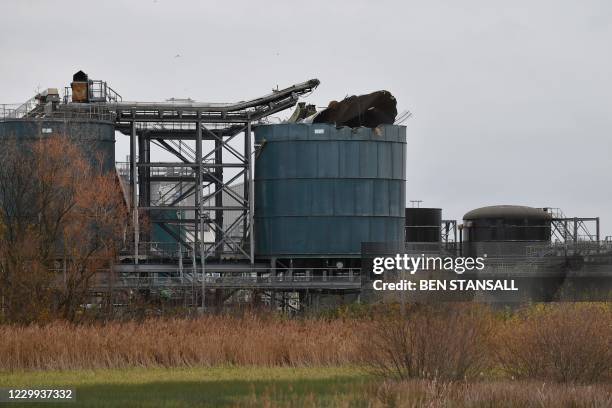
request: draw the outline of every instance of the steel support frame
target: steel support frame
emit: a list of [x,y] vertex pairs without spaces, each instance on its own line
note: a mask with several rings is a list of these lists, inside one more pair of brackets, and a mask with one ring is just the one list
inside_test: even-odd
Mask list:
[[[162,126],[148,123],[139,123],[137,120],[131,123],[131,150],[140,153],[133,156],[130,165],[130,172],[133,188],[134,222],[138,231],[138,216],[148,215],[152,210],[167,211],[192,210],[195,214],[193,221],[193,242],[185,246],[199,253],[202,276],[205,276],[205,259],[211,256],[248,259],[254,265],[253,222],[254,203],[249,197],[253,197],[251,121],[238,126],[232,125],[222,129],[209,129],[203,120],[195,122],[195,127],[189,136],[178,140],[180,144],[192,139],[195,143],[195,156],[191,162],[185,154],[166,142],[161,133],[157,132],[153,138],[150,134],[168,123],[161,122]],[[155,205],[151,200],[151,180],[158,182],[178,183],[181,187],[181,194],[166,205]],[[150,146],[151,141],[176,157],[177,162],[151,162]],[[169,176],[159,175],[151,176],[151,168],[182,168],[194,170],[192,176]],[[244,152],[229,144],[233,140],[240,134],[244,134]],[[170,229],[168,225],[174,223],[158,217],[150,220],[166,231]],[[228,211],[240,212],[240,216],[228,224],[224,222],[224,214]],[[142,240],[141,231],[134,234],[135,262],[138,262],[138,242]],[[206,225],[214,232],[214,242],[205,242]],[[242,181],[244,186],[243,194],[231,189],[232,183]],[[193,195],[194,199],[194,206],[181,206],[180,202]],[[214,148],[204,152],[203,141],[214,141]],[[225,168],[232,168],[236,173],[227,179],[224,173]],[[231,162],[223,162],[224,151],[235,160]],[[170,135],[169,140],[177,140],[172,134],[171,129],[167,129],[163,135]],[[213,187],[213,191],[207,194],[204,191],[205,184]],[[243,226],[239,241],[235,236],[239,226]],[[214,217],[210,217],[208,211],[214,212]],[[188,222],[179,221],[183,226]],[[185,127],[180,126],[182,133]]]
[[[132,219],[134,230],[134,264],[147,259],[148,249],[143,255],[140,242],[143,238],[140,223],[141,218],[149,217],[152,211],[194,211],[193,219],[180,218],[177,223],[186,233],[188,239],[182,239],[179,229],[177,246],[191,249],[193,272],[197,271],[197,251],[200,257],[203,277],[205,277],[205,259],[213,254],[220,261],[228,257],[235,259],[248,259],[254,265],[254,205],[253,156],[251,132],[251,123],[258,123],[273,114],[294,106],[301,95],[307,94],[319,85],[319,80],[314,79],[282,89],[276,89],[264,96],[247,101],[227,104],[201,103],[192,101],[140,102],[125,102],[118,99],[107,103],[102,106],[113,118],[116,130],[130,136],[130,172]],[[171,153],[178,161],[168,162],[152,162],[151,157],[151,143]],[[167,191],[172,193],[157,202],[153,202],[151,182],[175,184]],[[163,215],[151,220],[167,231],[172,231],[171,225],[173,221]],[[205,225],[215,232],[214,242],[205,242]],[[244,134],[244,145],[229,144],[238,134]],[[232,190],[232,182],[243,181],[243,192]],[[204,152],[204,142],[214,141],[214,148]],[[231,210],[240,214],[232,221],[226,216]],[[194,206],[179,205],[193,196]],[[160,168],[175,168],[179,171],[155,172]],[[195,150],[184,143],[195,141]],[[205,194],[205,189],[212,188],[214,192]],[[186,227],[191,225],[192,237]],[[224,153],[233,160],[227,162]],[[233,232],[242,228],[240,235]]]
[[[562,241],[567,243],[571,242],[576,243],[579,241],[581,236],[589,241],[600,242],[600,221],[599,217],[564,217],[560,218],[553,218],[551,222],[552,236]],[[589,223],[595,223],[595,233],[593,234],[586,224]]]

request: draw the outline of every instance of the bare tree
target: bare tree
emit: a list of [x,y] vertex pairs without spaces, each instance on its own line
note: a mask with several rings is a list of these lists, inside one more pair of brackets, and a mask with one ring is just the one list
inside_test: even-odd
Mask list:
[[112,262],[121,239],[126,217],[120,191],[114,174],[104,174],[95,163],[88,162],[78,146],[64,138],[56,136],[38,141],[32,145],[9,145],[3,155],[3,165],[0,171],[0,293],[4,318],[10,321],[26,322],[58,317],[75,320],[80,316],[83,304],[87,298],[96,272]]

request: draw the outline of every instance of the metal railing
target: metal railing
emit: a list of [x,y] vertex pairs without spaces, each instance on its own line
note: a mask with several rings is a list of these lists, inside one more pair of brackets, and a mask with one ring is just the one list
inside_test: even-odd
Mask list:
[[311,288],[359,288],[361,284],[361,270],[357,268],[347,268],[340,270],[329,268],[295,268],[276,275],[267,268],[253,268],[247,272],[221,272],[213,266],[210,272],[203,274],[201,268],[185,267],[178,271],[174,265],[171,271],[145,273],[141,271],[133,273],[125,272],[119,272],[112,276],[108,273],[99,275],[95,285],[98,290],[111,287],[118,288],[122,287],[126,288],[141,289],[203,286],[211,289],[227,287],[238,288]]
[[530,257],[559,256],[574,254],[612,253],[612,240],[606,240],[598,242],[587,240],[582,241],[558,242],[544,242],[540,244],[533,244],[526,247],[526,255]]
[[30,112],[38,106],[38,101],[36,97],[32,97],[27,101],[21,104],[0,104],[0,119],[17,119],[25,117]]
[[[177,260],[183,258],[187,264],[195,256],[200,264],[200,247],[199,236],[195,254],[188,245],[193,245],[193,224],[187,223],[182,223],[181,232],[184,234],[183,238],[187,245],[175,242],[139,242],[139,258],[141,263],[157,263],[161,259],[166,259]],[[233,252],[222,247],[216,248],[217,243],[208,241],[204,243],[204,249],[206,254],[226,255],[233,254]],[[177,217],[175,220],[167,219],[166,223],[180,222],[180,212],[185,211],[187,214],[189,210],[182,210],[177,206]],[[133,253],[133,247],[128,246],[122,250],[122,256],[131,256]],[[241,239],[241,237],[231,236],[235,239]]]
[[[122,97],[104,81],[98,80],[89,80],[88,89],[88,98],[90,102],[122,102]],[[68,104],[72,102],[72,90],[70,86],[66,86],[64,89],[63,103]]]
[[119,102],[123,100],[120,94],[119,94],[109,86],[108,86],[107,82],[99,80],[90,80],[89,83],[90,101],[95,102]]
[[[114,112],[110,111],[103,105],[97,105],[89,104],[80,106],[70,105],[59,105],[56,109],[49,113],[43,113],[41,109],[42,105],[38,104],[34,98],[22,104],[0,104],[0,119],[20,119],[30,117],[42,117],[50,119],[61,119],[59,120],[69,119],[115,121],[115,116]],[[32,114],[36,111],[36,115]]]

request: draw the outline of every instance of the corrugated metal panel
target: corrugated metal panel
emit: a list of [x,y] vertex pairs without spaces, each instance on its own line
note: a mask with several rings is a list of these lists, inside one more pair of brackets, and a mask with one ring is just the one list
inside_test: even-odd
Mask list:
[[320,124],[281,124],[260,126],[255,129],[255,141],[263,146],[255,163],[255,219],[256,251],[259,256],[354,256],[360,254],[361,242],[378,242],[403,241],[404,231],[406,152],[405,127],[389,125],[376,128],[336,128],[332,125]]
[[15,119],[0,122],[0,143],[10,140],[29,142],[54,135],[64,136],[79,145],[84,153],[85,157],[93,163],[98,163],[98,157],[102,157],[104,171],[110,171],[114,169],[115,163],[115,131],[114,124],[110,122],[98,121],[72,120],[67,121],[47,119]]

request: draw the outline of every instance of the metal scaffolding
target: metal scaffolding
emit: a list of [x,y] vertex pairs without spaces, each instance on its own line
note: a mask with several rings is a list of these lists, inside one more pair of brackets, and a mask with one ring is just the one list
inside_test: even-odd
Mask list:
[[[272,114],[294,106],[300,95],[311,91],[319,84],[318,80],[310,80],[250,101],[233,104],[196,103],[190,100],[174,100],[159,103],[129,102],[106,102],[107,109],[115,115],[116,129],[130,137],[130,155],[129,174],[134,230],[133,260],[136,265],[142,260],[144,247],[151,239],[141,227],[144,220],[158,226],[183,245],[191,256],[195,270],[198,257],[204,274],[205,259],[212,256],[217,259],[239,259],[254,263],[253,223],[252,126]],[[166,161],[154,161],[151,156],[152,144],[170,154],[173,159]],[[152,183],[163,183],[169,187],[163,196],[152,197]],[[233,187],[242,183],[242,192]],[[177,218],[165,214],[181,214]]]
[[546,208],[552,214],[551,227],[551,237],[553,241],[565,243],[592,242],[600,242],[600,221],[599,217],[566,217],[562,210],[558,208]]

